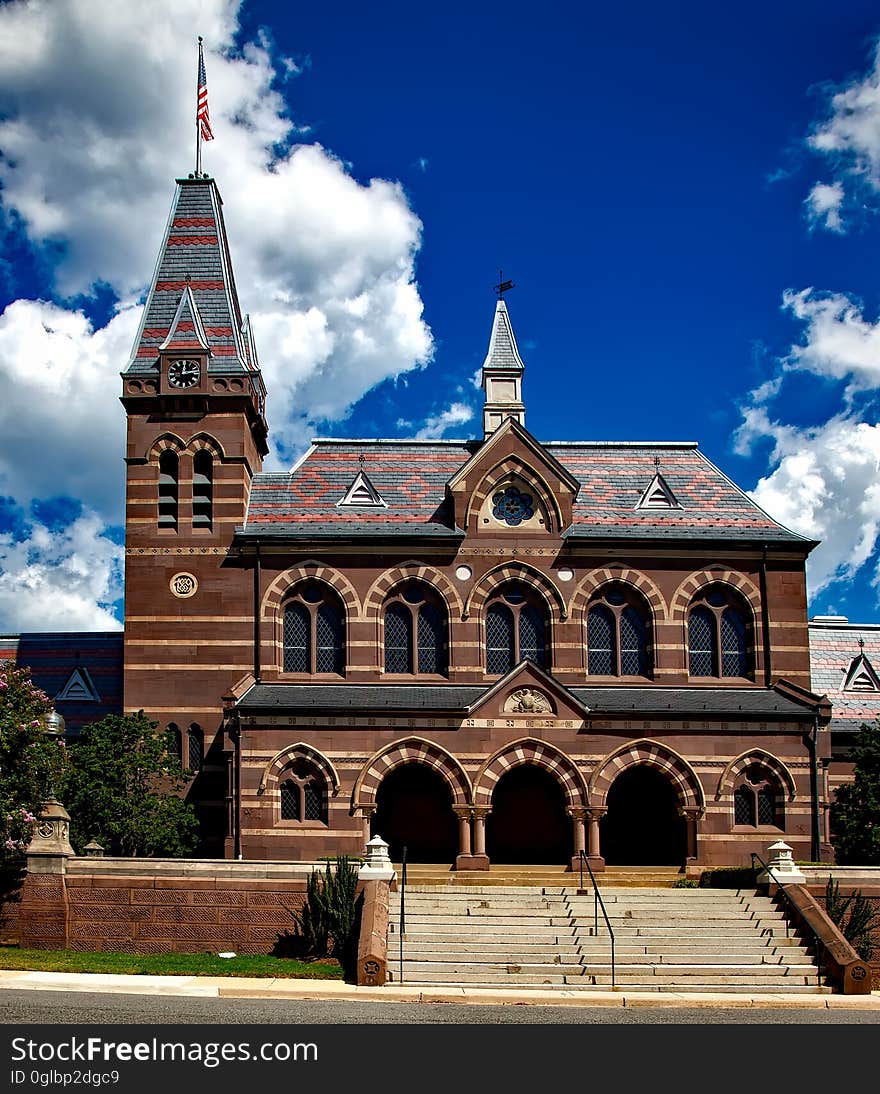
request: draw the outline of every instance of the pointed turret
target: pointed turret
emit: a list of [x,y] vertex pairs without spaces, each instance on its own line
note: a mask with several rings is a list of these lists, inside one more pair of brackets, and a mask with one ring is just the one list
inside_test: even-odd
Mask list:
[[521,395],[521,385],[524,365],[519,353],[505,302],[502,298],[497,301],[488,351],[482,367],[482,385],[485,396],[483,416],[484,437],[488,437],[499,427],[506,418],[512,418],[521,425],[525,425],[525,409]]
[[[214,179],[202,177],[177,179],[177,187],[145,307],[141,324],[126,374],[159,373],[160,353],[165,350],[174,324],[180,330],[191,334],[200,327],[210,356],[209,373],[243,373],[256,368],[236,291],[222,211],[222,202]],[[191,314],[183,316],[184,296],[191,297],[184,310]]]

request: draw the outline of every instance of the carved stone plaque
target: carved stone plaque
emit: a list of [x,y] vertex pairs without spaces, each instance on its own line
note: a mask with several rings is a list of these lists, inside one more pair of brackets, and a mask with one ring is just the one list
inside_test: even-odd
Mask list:
[[553,708],[547,696],[540,690],[533,688],[519,688],[511,693],[506,700],[503,708],[505,713],[532,714],[554,714]]

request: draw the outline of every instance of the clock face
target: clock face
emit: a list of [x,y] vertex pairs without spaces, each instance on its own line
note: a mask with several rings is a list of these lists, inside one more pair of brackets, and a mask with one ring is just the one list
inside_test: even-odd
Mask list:
[[200,366],[197,360],[173,360],[170,365],[168,371],[168,381],[173,387],[184,388],[192,387],[199,382],[200,374]]

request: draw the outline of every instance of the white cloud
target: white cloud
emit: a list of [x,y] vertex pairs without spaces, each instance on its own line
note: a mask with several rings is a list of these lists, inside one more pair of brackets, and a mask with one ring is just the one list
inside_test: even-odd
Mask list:
[[60,533],[38,523],[33,526],[28,539],[16,543],[7,535],[0,535],[0,615],[4,631],[74,630],[116,630],[120,626],[112,611],[112,603],[122,595],[123,549],[104,536],[104,522],[94,513],[85,512]]
[[829,116],[814,128],[808,139],[808,145],[816,152],[826,158],[837,177],[832,184],[817,183],[807,199],[809,213],[816,223],[823,222],[826,228],[840,232],[844,226],[840,213],[846,199],[853,203],[865,190],[875,195],[880,189],[880,44],[875,50],[871,69],[864,75],[854,79],[831,95]]
[[[289,58],[273,58],[269,41],[262,36],[237,48],[239,0],[154,0],[149,4],[120,4],[114,0],[21,0],[0,6],[0,180],[3,207],[18,217],[33,244],[55,257],[56,288],[62,299],[90,291],[97,282],[107,283],[124,302],[136,301],[152,272],[173,191],[172,173],[187,174],[193,167],[195,28],[204,36],[214,142],[204,145],[202,166],[219,180],[242,305],[250,313],[267,384],[272,468],[287,465],[321,420],[342,420],[371,386],[428,363],[434,348],[413,273],[422,227],[398,184],[383,179],[358,183],[341,160],[317,144],[286,145],[307,130],[293,122],[273,81],[277,70],[282,84],[300,70]],[[34,497],[70,492],[111,524],[121,520],[123,444],[118,372],[126,363],[135,331],[137,308],[127,306],[102,330],[92,330],[85,316],[52,303],[19,300],[0,319],[0,372],[8,382],[0,417],[0,482],[22,505]]]
[[[807,572],[811,596],[839,579],[851,578],[874,558],[880,535],[880,426],[860,419],[851,406],[820,426],[808,428],[785,423],[774,418],[768,406],[781,393],[782,377],[774,377],[752,392],[750,405],[743,410],[743,421],[736,438],[738,450],[745,455],[758,440],[771,440],[770,473],[759,480],[751,496],[766,510],[790,529],[822,541],[809,558]],[[824,377],[847,381],[846,395],[880,389],[880,322],[871,324],[849,298],[839,294],[821,294],[811,289],[784,293],[783,306],[805,324],[803,340],[782,359],[782,371],[800,370]]]
[[449,429],[457,425],[463,424],[471,420],[475,416],[472,408],[463,403],[455,402],[438,414],[427,418],[423,426],[415,434],[416,439],[438,439]]
[[838,181],[832,184],[816,183],[808,196],[806,200],[808,218],[813,225],[820,224],[832,231],[843,232],[843,223],[841,215],[841,208],[844,197],[844,192],[842,182]]

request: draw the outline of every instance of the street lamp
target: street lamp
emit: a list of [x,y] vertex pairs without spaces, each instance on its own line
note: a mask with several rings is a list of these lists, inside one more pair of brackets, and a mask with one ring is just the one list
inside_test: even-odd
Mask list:
[[[28,870],[32,869],[30,860],[38,856],[42,857],[44,863],[39,872],[63,872],[63,866],[53,865],[74,854],[73,850],[69,842],[70,817],[63,805],[56,798],[54,788],[50,782],[47,800],[39,814],[33,835],[28,848],[29,863]],[[65,733],[65,719],[53,709],[41,719],[42,731],[49,739],[60,740]]]

